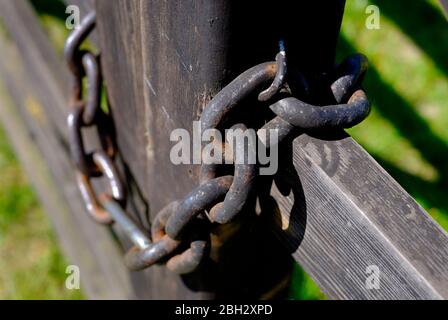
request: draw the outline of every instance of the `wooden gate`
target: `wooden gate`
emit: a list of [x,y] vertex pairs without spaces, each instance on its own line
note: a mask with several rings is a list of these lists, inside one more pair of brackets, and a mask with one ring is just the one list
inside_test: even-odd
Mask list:
[[[0,15],[7,31],[0,33],[2,90],[1,119],[56,229],[65,252],[83,271],[83,286],[89,298],[143,298],[194,299],[228,297],[272,298],[284,294],[293,260],[297,261],[315,281],[329,299],[439,299],[448,297],[448,236],[394,179],[389,176],[359,145],[344,132],[330,137],[302,134],[295,139],[288,150],[282,150],[279,177],[271,189],[272,203],[270,219],[252,226],[244,225],[236,240],[229,243],[220,258],[225,268],[217,266],[209,271],[180,277],[160,266],[151,267],[143,272],[129,272],[122,263],[122,252],[130,245],[121,235],[119,227],[114,230],[121,240],[120,244],[106,228],[94,224],[86,214],[76,186],[69,155],[66,125],[68,86],[68,74],[61,58],[53,50],[28,1],[0,0]],[[120,155],[118,162],[130,193],[128,211],[147,229],[156,212],[168,203],[185,195],[198,181],[197,166],[175,166],[169,161],[170,132],[177,127],[192,131],[192,122],[198,119],[207,103],[225,84],[250,66],[274,59],[278,37],[294,40],[288,50],[289,63],[312,75],[323,73],[334,65],[336,43],[345,1],[303,1],[293,6],[289,1],[256,1],[256,9],[244,1],[216,0],[167,1],[147,0],[74,0],[66,2],[78,4],[82,15],[91,10],[97,11],[97,28],[92,39],[101,52],[101,64],[110,108],[115,124]],[[373,265],[381,270],[381,290],[371,290],[365,285],[367,268]]]

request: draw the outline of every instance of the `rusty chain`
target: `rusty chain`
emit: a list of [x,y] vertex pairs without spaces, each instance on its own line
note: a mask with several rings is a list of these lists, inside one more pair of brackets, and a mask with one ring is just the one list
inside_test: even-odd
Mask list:
[[[163,261],[169,269],[179,274],[189,273],[197,269],[210,250],[210,237],[209,230],[211,223],[225,224],[233,220],[241,211],[251,194],[257,174],[255,164],[234,164],[234,175],[218,176],[219,164],[202,164],[200,174],[200,184],[182,199],[169,204],[157,214],[151,226],[151,237],[147,236],[125,212],[126,200],[126,191],[114,163],[116,148],[109,116],[100,108],[101,80],[99,57],[88,51],[81,50],[80,46],[95,26],[95,13],[91,12],[66,40],[65,53],[66,62],[73,76],[72,95],[70,99],[70,111],[67,119],[72,157],[76,168],[77,183],[87,210],[96,222],[103,224],[118,223],[134,245],[125,255],[125,262],[131,270],[140,270]],[[268,102],[275,117],[266,123],[260,130],[277,129],[278,141],[272,142],[258,133],[258,141],[271,148],[299,130],[309,130],[349,128],[361,122],[370,112],[370,103],[360,85],[367,69],[367,59],[361,54],[352,55],[343,61],[329,76],[334,103],[329,105],[317,106],[298,99],[288,85],[289,76],[285,49],[282,43],[276,61],[259,64],[242,73],[219,92],[207,105],[200,119],[202,130],[218,128],[232,110],[239,107],[242,101],[261,88],[268,87],[257,96],[259,101]],[[81,132],[84,127],[96,127],[102,149],[87,153]],[[94,189],[91,180],[104,175],[109,183],[109,190],[100,194]],[[294,74],[303,88],[303,92],[307,92],[308,85],[301,74]],[[86,99],[83,99],[83,77],[87,77]],[[248,129],[242,122],[231,127],[244,131]],[[241,146],[243,153],[248,149],[246,143]]]

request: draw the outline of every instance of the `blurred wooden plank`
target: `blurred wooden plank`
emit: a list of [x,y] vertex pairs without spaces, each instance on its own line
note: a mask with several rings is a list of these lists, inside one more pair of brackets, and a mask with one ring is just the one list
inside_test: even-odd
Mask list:
[[[88,216],[76,186],[73,168],[70,160],[68,148],[64,135],[59,131],[65,131],[65,101],[63,88],[67,85],[63,72],[54,54],[47,55],[52,46],[45,37],[40,37],[42,31],[33,14],[27,1],[9,1],[1,0],[0,5],[0,14],[10,29],[16,30],[13,45],[2,29],[0,45],[4,59],[0,62],[0,71],[1,77],[17,108],[12,114],[12,108],[5,109],[5,115],[1,115],[14,141],[19,140],[15,145],[29,173],[35,182],[37,190],[53,223],[71,262],[80,266],[82,284],[88,297],[102,299],[126,299],[134,296],[129,281],[129,274],[122,262],[122,254],[111,234],[106,228],[94,224]],[[47,164],[47,170],[42,166],[30,168],[32,162],[40,160],[35,151],[27,155],[26,149],[30,143],[39,149],[41,156]],[[26,23],[19,21],[19,25],[26,25],[28,29],[24,30],[13,21],[6,17],[29,17]],[[38,44],[30,40],[35,36],[39,38]],[[51,171],[53,181],[48,179],[47,171]],[[66,205],[61,203],[61,196]],[[17,119],[19,112],[21,120]],[[21,130],[19,135],[15,130]],[[58,117],[53,118],[56,112]],[[26,35],[21,33],[32,33]]]
[[16,153],[46,212],[49,216],[58,238],[58,243],[71,264],[75,264],[81,268],[81,289],[86,296],[92,299],[125,299],[133,296],[124,288],[116,289],[106,284],[108,280],[104,275],[100,267],[94,262],[97,258],[94,252],[87,249],[90,245],[80,230],[78,222],[74,219],[63,192],[53,177],[47,162],[42,156],[39,149],[29,133],[29,129],[22,119],[10,97],[1,84],[0,93],[0,110],[2,114],[0,118],[1,124],[5,128]]
[[0,0],[0,16],[9,35],[14,41],[22,58],[27,74],[31,81],[38,83],[42,88],[42,92],[40,96],[42,103],[48,110],[48,114],[60,134],[65,136],[66,132],[65,115],[66,117],[66,98],[68,95],[68,73],[62,61],[62,57],[57,56],[43,29],[40,25],[38,19],[31,6],[27,0],[16,1]]

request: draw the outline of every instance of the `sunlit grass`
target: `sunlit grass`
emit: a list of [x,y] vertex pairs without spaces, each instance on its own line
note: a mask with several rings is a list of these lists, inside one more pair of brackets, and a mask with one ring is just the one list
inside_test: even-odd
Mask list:
[[67,264],[61,254],[52,230],[47,218],[39,206],[25,174],[20,167],[11,149],[6,141],[3,131],[0,131],[0,254],[0,299],[79,299],[83,297],[79,290],[66,290],[65,285],[65,269]]
[[290,288],[289,296],[293,299],[308,300],[324,300],[326,299],[325,295],[324,295],[310,276],[306,274],[304,270],[298,264],[294,264],[291,275],[292,281]]
[[[371,67],[365,81],[365,87],[373,103],[373,111],[367,121],[349,131],[354,138],[376,157],[405,188],[444,228],[448,230],[448,204],[445,193],[447,184],[448,130],[448,109],[446,105],[448,98],[447,60],[441,62],[440,56],[448,56],[448,25],[436,1],[419,1],[413,2],[377,0],[348,0],[341,32],[342,38],[339,53],[339,59],[353,50],[365,53],[369,59]],[[369,30],[364,27],[365,19],[365,7],[370,4],[378,5],[381,13],[381,30]]]

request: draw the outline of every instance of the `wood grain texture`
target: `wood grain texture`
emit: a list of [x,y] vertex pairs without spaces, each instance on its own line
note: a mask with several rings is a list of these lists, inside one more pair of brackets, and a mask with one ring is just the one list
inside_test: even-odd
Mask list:
[[[269,179],[260,179],[260,188],[268,187],[260,201],[264,222],[250,227],[260,231],[254,238],[256,244],[241,242],[239,246],[252,245],[252,250],[247,252],[247,261],[256,256],[266,259],[256,268],[274,272],[268,263],[289,264],[288,260],[279,260],[277,255],[266,256],[264,241],[271,242],[270,233],[278,238],[287,250],[279,256],[292,255],[316,281],[326,295],[333,299],[436,299],[448,297],[448,236],[408,194],[352,139],[343,133],[317,137],[303,134],[281,150],[279,173],[271,189]],[[271,59],[275,50],[276,31],[263,29],[253,37],[247,37],[263,25],[266,16],[251,13],[250,7],[235,1],[175,1],[100,0],[96,3],[99,19],[97,45],[102,49],[102,63],[121,153],[120,171],[125,174],[130,194],[129,210],[146,227],[159,209],[170,201],[183,196],[197,183],[196,166],[169,166],[169,132],[178,127],[191,130],[192,120],[197,120],[209,99],[236,74],[255,63]],[[92,297],[183,298],[194,299],[220,297],[217,293],[225,284],[219,282],[210,289],[207,271],[190,279],[181,278],[158,266],[141,273],[128,273],[121,263],[121,256],[106,230],[86,217],[74,183],[65,140],[65,117],[66,75],[59,58],[49,51],[50,46],[25,1],[0,0],[0,13],[16,44],[17,49],[3,36],[0,46],[8,58],[0,62],[0,73],[18,109],[3,106],[3,119],[48,211],[70,257],[86,270],[88,295]],[[292,63],[313,73],[325,71],[333,64],[335,34],[339,19],[333,9],[325,14],[329,29],[302,38],[308,50],[291,49],[295,54]],[[368,290],[366,286],[368,266],[378,266],[380,273],[380,288]],[[287,35],[291,37],[319,22],[302,17],[303,26]],[[57,187],[50,184],[42,162],[46,162]],[[84,12],[93,6],[92,2],[69,0],[81,5]],[[237,276],[232,281],[246,282],[252,275],[246,273],[246,278]],[[30,134],[14,135],[14,131],[26,128]],[[41,170],[33,173],[32,167],[34,160]],[[234,292],[235,295],[247,296],[248,292]],[[230,286],[220,296],[229,296]],[[255,287],[257,283],[247,283],[245,287]],[[268,278],[258,277],[259,285]],[[271,10],[261,5],[261,12]],[[32,147],[34,141],[41,152]]]
[[[293,163],[284,163],[282,167],[283,174],[273,186],[273,196],[281,214],[277,216],[277,222],[284,230],[277,229],[278,234],[289,246],[294,257],[316,281],[329,298],[342,299],[446,299],[448,295],[448,235],[412,198],[395,180],[391,177],[352,139],[345,135],[330,139],[311,137],[304,134],[295,140],[291,156]],[[380,288],[369,290],[366,286],[369,266],[378,266],[380,273]]]
[[65,116],[66,112],[66,98],[68,95],[68,74],[65,70],[61,57],[58,57],[49,42],[44,30],[40,26],[38,19],[28,1],[12,1],[2,0],[0,3],[0,16],[11,37],[14,41],[19,53],[23,56],[24,68],[28,71],[27,74],[32,82],[40,82],[44,89],[41,97],[43,105],[48,106],[49,110],[48,114],[61,136],[66,134]]
[[[291,11],[292,2],[282,1],[278,5],[283,8],[282,15],[273,15],[269,1],[258,2],[256,11],[248,2],[236,1],[96,1],[102,66],[118,134],[118,143],[127,166],[132,183],[140,187],[142,196],[147,201],[149,213],[140,210],[133,213],[143,221],[154,216],[158,210],[173,200],[181,198],[197,185],[198,175],[197,166],[173,166],[169,157],[171,146],[169,139],[172,129],[183,128],[191,132],[194,120],[198,120],[206,104],[230,79],[251,66],[274,58],[278,50],[278,42],[281,35],[292,42],[300,34],[309,50],[302,50],[296,45],[290,45],[291,54],[297,57],[290,62],[317,73],[332,66],[336,37],[339,26],[343,1],[335,1],[323,10],[318,4],[301,3]],[[145,272],[148,276],[148,287],[144,291],[158,290],[158,297],[195,298],[243,295],[260,298],[263,285],[269,286],[279,282],[286,277],[292,262],[277,242],[259,231],[253,233],[247,232],[234,243],[227,260],[220,255],[221,263],[216,275],[211,269],[188,280],[182,279],[166,273],[150,270]],[[304,30],[311,27],[317,32],[312,36],[305,34]],[[321,17],[319,21],[312,19],[312,13],[318,11]]]
[[[144,198],[148,199],[151,216],[167,202],[182,195],[194,185],[197,175],[196,168],[169,166],[169,132],[178,126],[191,131],[192,120],[197,120],[205,104],[231,76],[258,62],[266,61],[275,50],[267,43],[276,38],[272,31],[263,29],[259,16],[243,5],[239,6],[232,1],[211,6],[201,2],[114,1],[98,1],[99,28],[105,73],[115,117],[119,122],[119,143],[138,186],[142,186]],[[276,220],[288,225],[286,229],[277,233],[295,259],[301,263],[330,298],[340,299],[355,298],[389,299],[396,298],[446,298],[446,234],[434,222],[361,147],[349,138],[319,140],[302,135],[283,158],[287,161],[281,169],[289,168],[277,178],[278,186],[272,194],[284,218]],[[320,30],[314,25],[326,20],[310,21],[305,18],[300,22],[313,30],[309,36],[304,35],[299,27],[287,35],[300,37],[307,51],[292,47],[292,63],[305,70],[318,74],[332,66],[335,34],[339,18],[334,13],[326,15],[333,29]],[[366,290],[367,268],[372,265],[378,266],[381,273],[381,288],[377,290]],[[164,283],[177,288],[183,285],[168,276]],[[148,283],[153,287],[164,285],[149,275]],[[288,184],[293,186],[293,194],[285,198],[280,191],[289,194]],[[178,297],[191,296],[182,289],[177,291]],[[231,20],[225,20],[230,11],[234,14]],[[197,8],[203,9],[196,17]],[[266,8],[260,5],[261,13]]]
[[[27,171],[30,176],[61,241],[62,246],[71,263],[78,265],[81,270],[81,284],[87,297],[101,299],[124,299],[133,297],[126,269],[122,262],[121,253],[109,231],[103,227],[95,225],[88,216],[76,186],[74,174],[65,137],[65,123],[66,107],[65,89],[68,85],[61,61],[51,50],[51,45],[42,30],[27,1],[13,1],[1,0],[0,5],[0,15],[9,32],[8,34],[1,30],[0,48],[4,58],[0,63],[0,74],[6,88],[17,108],[9,107],[6,99],[2,104],[5,111],[2,115],[2,120]],[[25,16],[27,23],[22,22]]]
[[[126,165],[129,170],[127,176],[130,183],[140,187],[143,199],[149,204],[146,208],[139,206],[139,210],[131,210],[145,225],[149,225],[149,221],[166,204],[186,194],[196,183],[189,168],[168,166],[169,160],[169,132],[177,126],[190,125],[196,115],[182,110],[187,110],[198,105],[191,102],[196,98],[197,87],[190,87],[193,74],[189,70],[190,62],[185,62],[185,50],[196,50],[195,55],[200,50],[188,44],[196,42],[199,36],[188,30],[182,31],[182,22],[168,21],[168,12],[155,9],[167,4],[155,1],[97,1],[98,29],[102,54],[102,66],[117,130],[118,143]],[[140,298],[183,298],[193,299],[209,297],[206,293],[189,289],[182,279],[165,269],[157,266],[144,272],[147,281],[143,282],[140,276],[135,275],[135,287]],[[176,22],[179,34],[162,34],[153,30]],[[189,84],[180,87],[172,86],[173,79]],[[161,39],[172,38],[188,40],[168,43]],[[204,81],[196,85],[203,90],[208,85]],[[173,43],[184,43],[183,47],[175,48]],[[154,6],[154,11],[148,10],[150,5]],[[196,19],[192,16],[187,19]]]

